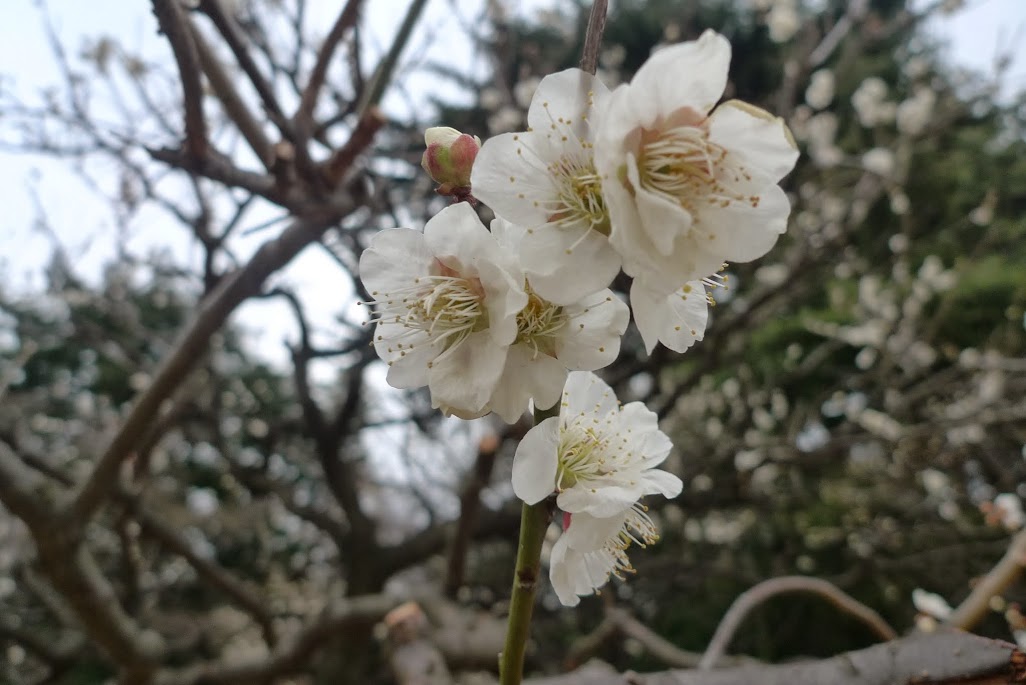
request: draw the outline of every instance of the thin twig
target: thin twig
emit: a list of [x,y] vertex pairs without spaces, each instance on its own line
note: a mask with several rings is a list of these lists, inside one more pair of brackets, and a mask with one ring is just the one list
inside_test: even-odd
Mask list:
[[981,579],[977,583],[970,594],[953,612],[946,622],[948,625],[965,630],[970,630],[982,620],[990,610],[991,599],[1000,594],[1021,576],[1026,558],[1026,529],[1013,538],[1005,554],[997,564]]
[[207,135],[202,103],[203,93],[200,76],[197,48],[190,29],[189,20],[176,0],[153,0],[153,8],[161,29],[170,44],[177,64],[182,85],[186,141],[185,148],[192,157],[199,159],[204,158],[207,148]]
[[597,69],[598,58],[606,21],[608,0],[594,0],[590,12],[580,64],[580,69],[594,75]]
[[805,592],[818,595],[861,622],[885,641],[895,639],[897,632],[876,612],[825,580],[806,576],[784,576],[763,581],[740,595],[732,604],[717,629],[699,664],[699,669],[706,670],[711,669],[726,650],[745,617],[758,605],[779,594],[793,592]]
[[356,24],[362,4],[362,0],[348,0],[336,20],[318,53],[316,62],[301,97],[301,101],[293,120],[298,131],[308,131],[312,124],[313,114],[319,93],[325,81],[330,62],[338,45],[348,30]]
[[401,54],[409,40],[423,10],[427,4],[427,0],[413,0],[390,48],[376,69],[372,78],[370,87],[364,93],[357,108],[358,120],[363,121],[372,108],[376,108],[391,80]]

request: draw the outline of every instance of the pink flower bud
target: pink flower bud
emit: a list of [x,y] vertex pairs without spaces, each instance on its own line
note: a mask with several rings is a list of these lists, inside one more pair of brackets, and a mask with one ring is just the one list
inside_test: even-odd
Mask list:
[[452,194],[469,189],[471,170],[481,143],[480,139],[447,127],[432,127],[425,132],[425,141],[427,148],[422,158],[421,166],[440,186],[439,191],[445,194]]

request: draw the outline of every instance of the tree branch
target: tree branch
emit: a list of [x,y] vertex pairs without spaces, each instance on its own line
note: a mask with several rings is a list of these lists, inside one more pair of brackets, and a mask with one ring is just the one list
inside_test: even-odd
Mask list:
[[[301,102],[293,118],[294,125],[298,131],[307,132],[312,128],[314,111],[319,93],[325,81],[329,65],[336,49],[346,32],[356,24],[362,4],[362,0],[348,0],[340,13],[317,54],[317,59],[301,97]],[[303,140],[296,143],[303,144]]]
[[977,624],[990,610],[990,602],[993,597],[999,595],[1021,576],[1026,558],[1026,530],[1018,533],[1012,540],[1004,556],[975,586],[969,596],[958,606],[947,620],[945,624],[968,631]]
[[[138,398],[86,481],[62,513],[68,525],[82,526],[90,518],[116,486],[121,464],[137,447],[163,402],[181,383],[205,350],[211,336],[220,329],[234,309],[246,299],[257,293],[268,276],[287,263],[309,244],[319,238],[323,230],[349,212],[339,212],[314,219],[296,221],[277,238],[264,244],[244,267],[226,276],[215,290],[201,303],[195,317],[181,336],[171,353],[164,359],[154,375],[152,383]],[[347,197],[349,211],[356,205]]]
[[579,65],[582,70],[591,74],[595,74],[597,69],[598,57],[604,32],[607,15],[608,0],[594,0],[590,12],[585,37],[585,41],[582,53],[582,58]]
[[861,622],[884,640],[897,638],[897,633],[874,611],[825,580],[806,576],[784,576],[763,581],[740,595],[733,603],[719,625],[698,666],[703,670],[711,669],[725,651],[747,614],[758,605],[779,594],[794,592],[805,592],[818,595]]
[[191,157],[202,160],[207,150],[207,135],[202,102],[203,96],[197,52],[197,47],[194,41],[189,19],[185,14],[177,0],[152,0],[153,9],[161,29],[170,44],[177,64],[183,91],[183,100],[185,123],[185,148]]

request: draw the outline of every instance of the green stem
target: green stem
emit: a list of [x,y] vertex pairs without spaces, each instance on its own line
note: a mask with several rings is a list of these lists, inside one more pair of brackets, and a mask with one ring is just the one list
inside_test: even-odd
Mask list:
[[[523,677],[524,658],[530,633],[530,624],[541,571],[541,553],[546,531],[552,517],[552,501],[547,499],[532,505],[524,504],[522,510],[518,548],[505,643],[499,659],[500,685],[519,685]],[[550,410],[534,410],[535,426],[547,418],[558,415],[559,407],[559,402]]]

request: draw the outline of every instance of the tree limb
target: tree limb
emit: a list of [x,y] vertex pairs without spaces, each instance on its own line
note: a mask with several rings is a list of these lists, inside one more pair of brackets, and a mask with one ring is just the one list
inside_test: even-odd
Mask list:
[[817,578],[802,576],[784,576],[763,581],[736,598],[719,625],[698,666],[702,670],[710,670],[725,651],[745,617],[758,605],[779,594],[794,592],[805,592],[818,595],[861,622],[884,640],[897,638],[897,633],[874,611],[827,581]]
[[183,103],[185,115],[185,148],[191,157],[202,160],[207,150],[207,136],[202,101],[203,97],[196,43],[189,25],[190,21],[177,0],[152,0],[153,8],[161,29],[170,44],[177,64],[183,91]]

